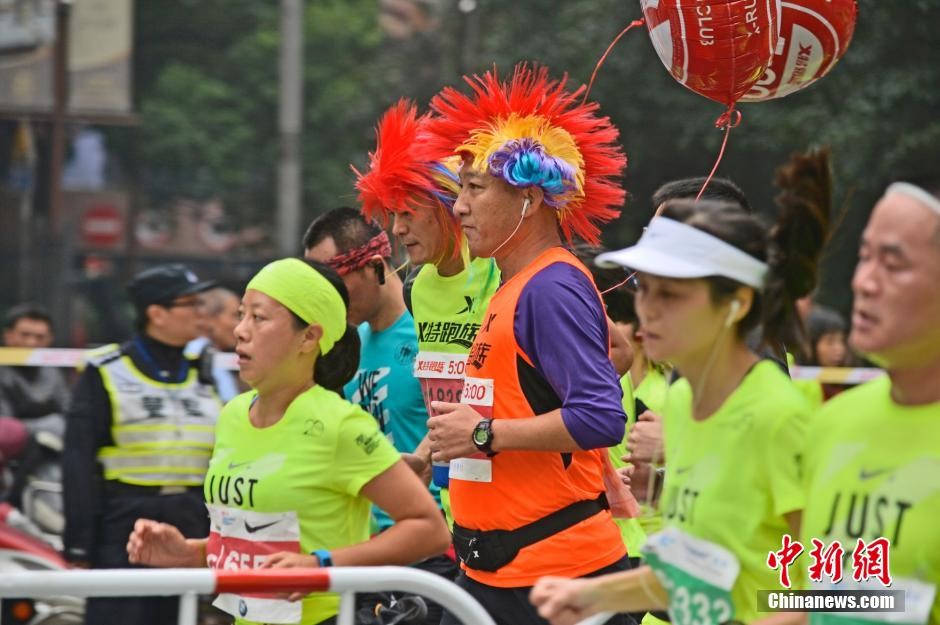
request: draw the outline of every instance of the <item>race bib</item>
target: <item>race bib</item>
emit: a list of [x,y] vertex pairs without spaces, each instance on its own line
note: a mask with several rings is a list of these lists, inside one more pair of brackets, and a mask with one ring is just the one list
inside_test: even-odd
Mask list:
[[416,358],[414,368],[414,375],[419,381],[427,411],[430,416],[437,416],[431,407],[431,402],[436,401],[452,403],[460,403],[463,389],[467,355],[432,352],[420,352]]
[[[270,555],[283,551],[300,553],[300,529],[296,512],[263,513],[207,504],[211,523],[207,549],[207,563],[210,568],[225,569],[248,569],[259,568]],[[300,622],[302,615],[302,603],[290,602],[270,594],[253,594],[237,595],[222,593],[212,604],[232,616],[253,621],[276,624],[295,624]]]
[[[494,384],[492,379],[478,378],[465,378],[461,394],[461,402],[471,406],[484,418],[492,418],[493,409]],[[492,482],[492,460],[482,453],[468,458],[460,458],[450,461],[449,478],[461,480],[488,483]]]
[[494,380],[485,378],[465,378],[463,385],[460,402],[471,406],[480,413],[483,418],[493,418],[494,392]]
[[[889,590],[904,590],[904,612],[836,612],[824,613],[818,612],[810,613],[809,618],[810,625],[870,625],[874,623],[889,623],[903,625],[926,625],[929,620],[932,607],[936,598],[937,586],[920,580],[897,577],[893,577]],[[827,583],[813,583],[813,590],[886,590],[879,582],[868,582],[860,583],[853,580],[846,580],[837,584]]]
[[731,590],[740,572],[740,565],[736,557],[728,550],[721,546],[689,535],[676,528],[671,527],[649,537],[642,550],[647,562],[654,571],[669,594],[669,615],[673,625],[718,625],[733,619],[734,611],[731,595]]

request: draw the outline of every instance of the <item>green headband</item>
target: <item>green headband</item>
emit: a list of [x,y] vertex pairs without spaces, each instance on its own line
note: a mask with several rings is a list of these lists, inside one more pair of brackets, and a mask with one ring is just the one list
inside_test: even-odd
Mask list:
[[346,331],[346,307],[339,293],[333,285],[315,269],[302,260],[295,258],[287,258],[271,262],[264,267],[251,279],[246,288],[258,291],[274,299],[307,323],[320,325],[324,331],[320,341],[321,354],[327,354]]

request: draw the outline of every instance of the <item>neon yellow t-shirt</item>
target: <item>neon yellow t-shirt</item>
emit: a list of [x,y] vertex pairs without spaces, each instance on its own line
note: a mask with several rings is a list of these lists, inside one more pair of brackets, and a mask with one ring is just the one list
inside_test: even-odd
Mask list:
[[474,258],[462,271],[452,276],[441,276],[434,264],[424,264],[413,281],[411,292],[412,313],[415,323],[420,351],[460,354],[467,355],[479,328],[487,307],[500,282],[500,272],[492,258]]
[[729,592],[735,620],[749,622],[757,617],[757,591],[779,588],[778,574],[766,565],[768,552],[780,549],[782,535],[791,533],[784,514],[804,508],[804,499],[800,471],[808,408],[804,399],[776,364],[767,360],[758,362],[716,412],[701,422],[692,418],[692,393],[688,381],[683,379],[671,384],[663,417],[667,466],[661,508],[666,526],[676,527],[692,537],[716,544],[731,552],[740,564],[740,572]]
[[[217,568],[256,568],[268,554],[284,550],[308,553],[317,549],[335,549],[368,540],[371,503],[359,494],[365,484],[395,464],[400,457],[371,415],[320,386],[315,386],[293,400],[281,420],[269,427],[257,428],[250,423],[248,411],[257,394],[253,391],[238,396],[225,406],[218,420],[215,448],[203,488],[212,523],[208,549],[209,566]],[[290,622],[299,606],[275,599],[221,595],[215,605],[237,617],[237,623]],[[315,594],[302,600],[302,616],[293,621],[305,625],[318,623],[338,612],[338,596]]]
[[[623,391],[623,406],[628,419],[624,438],[621,444],[609,449],[610,457],[615,469],[627,465],[621,458],[627,453],[626,442],[632,427],[640,416],[636,414],[636,399],[640,399],[653,413],[661,415],[668,390],[668,383],[664,375],[658,370],[650,368],[638,387],[634,388],[629,372],[621,378],[621,387]],[[662,515],[654,508],[640,501],[641,515],[635,519],[615,519],[630,557],[641,557],[641,548],[647,536],[662,529]]]
[[656,368],[650,367],[640,384],[636,386],[634,393],[636,398],[643,402],[653,413],[661,414],[666,402],[669,385],[664,373]]
[[793,381],[798,390],[803,394],[813,410],[819,409],[824,402],[824,396],[822,384],[816,380],[808,380],[802,379]]
[[[662,416],[669,390],[669,383],[663,371],[650,367],[647,371],[646,375],[634,391],[635,397],[646,405],[653,413]],[[659,531],[663,528],[662,514],[655,508],[642,503],[641,508],[641,514],[638,521],[645,535],[649,535]]]
[[[419,379],[429,415],[431,400],[459,402],[463,383],[466,356],[481,325],[482,319],[490,300],[500,283],[500,272],[492,258],[473,258],[463,270],[452,276],[440,276],[435,265],[428,263],[421,268],[414,280],[411,291],[411,308],[416,328],[419,352],[416,364],[416,375]],[[453,525],[448,489],[440,482],[440,500],[448,525]],[[441,366],[439,376],[429,367],[421,368],[424,363]]]
[[[609,455],[612,465],[616,468],[620,468],[626,465],[622,458],[627,452],[626,443],[631,426],[636,422],[634,392],[629,372],[622,377],[620,382],[623,393],[622,404],[627,417],[627,424],[624,438],[619,445],[608,448]],[[645,541],[646,535],[638,519],[634,518],[627,519],[619,518],[613,518],[620,531],[629,556],[637,558],[640,554],[640,548]]]
[[[883,536],[890,541],[889,567],[893,580],[892,588],[904,588],[908,579],[934,588],[934,601],[921,606],[925,619],[903,620],[912,623],[940,623],[940,468],[940,402],[921,406],[901,406],[890,398],[890,379],[885,376],[842,393],[827,402],[810,424],[805,465],[808,488],[808,497],[803,523],[802,542],[808,551],[815,537],[827,546],[838,539],[847,554],[843,577],[852,580],[852,553],[859,538],[867,542]],[[914,615],[910,592],[905,606],[912,619]],[[805,554],[801,559],[808,567],[811,561]]]

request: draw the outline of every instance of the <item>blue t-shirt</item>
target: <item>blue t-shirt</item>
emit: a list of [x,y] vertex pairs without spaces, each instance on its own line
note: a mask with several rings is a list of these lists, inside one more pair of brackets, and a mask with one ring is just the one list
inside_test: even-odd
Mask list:
[[[399,452],[412,453],[427,434],[427,415],[419,382],[413,372],[414,363],[418,350],[414,321],[410,312],[405,311],[390,327],[380,332],[374,332],[368,323],[362,323],[358,328],[361,343],[360,364],[355,376],[344,388],[344,395],[351,402],[359,405],[377,419],[381,429]],[[381,509],[375,508],[376,517],[380,528],[387,528],[394,523]],[[432,494],[438,499],[437,488],[432,486]]]

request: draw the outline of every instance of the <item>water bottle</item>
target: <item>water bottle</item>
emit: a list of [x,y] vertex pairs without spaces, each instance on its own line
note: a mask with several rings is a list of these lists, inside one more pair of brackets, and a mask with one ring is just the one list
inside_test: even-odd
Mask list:
[[432,480],[434,484],[440,488],[449,488],[449,462],[441,461],[432,461]]

